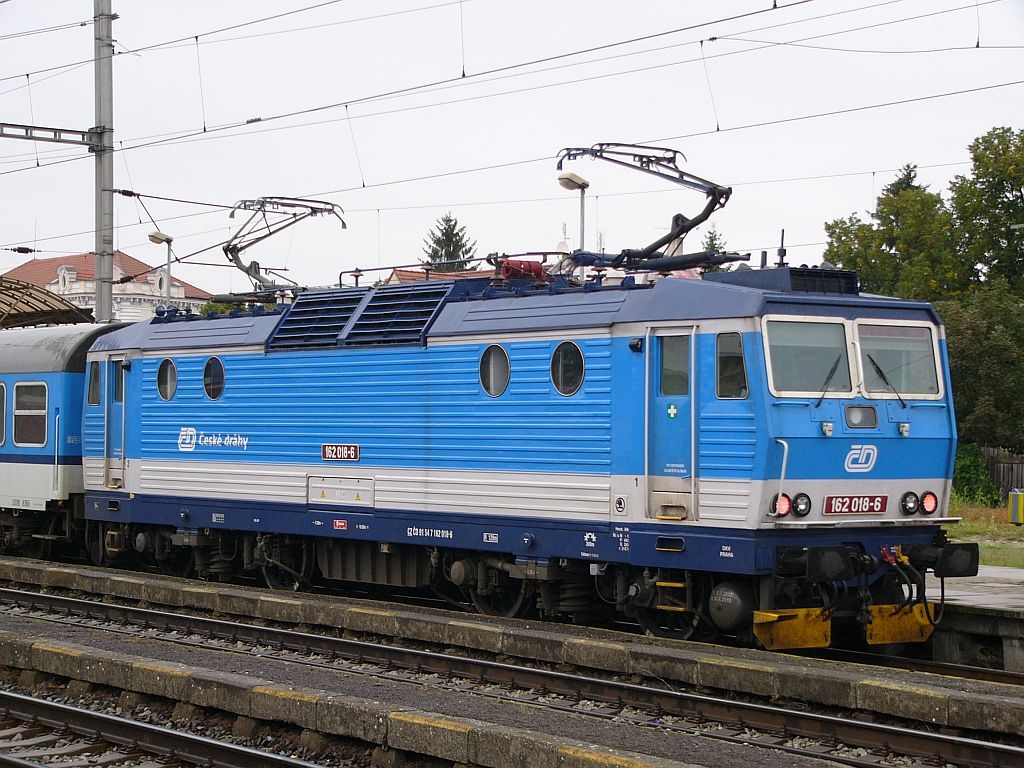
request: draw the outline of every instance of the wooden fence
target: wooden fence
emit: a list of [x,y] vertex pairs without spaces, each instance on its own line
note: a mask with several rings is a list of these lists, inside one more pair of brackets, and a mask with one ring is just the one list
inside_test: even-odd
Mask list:
[[1024,455],[1014,454],[1004,449],[982,447],[981,452],[988,461],[991,478],[1005,497],[1011,489],[1024,489]]

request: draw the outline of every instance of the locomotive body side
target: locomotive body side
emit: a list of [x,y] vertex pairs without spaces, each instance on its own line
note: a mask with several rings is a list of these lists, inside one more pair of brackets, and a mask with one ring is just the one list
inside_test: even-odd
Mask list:
[[[949,552],[941,540],[955,441],[939,328],[927,305],[870,297],[808,296],[742,285],[664,279],[653,286],[487,296],[456,295],[451,283],[426,284],[436,295],[424,315],[422,295],[413,294],[374,313],[381,289],[304,295],[283,316],[153,321],[99,339],[89,361],[126,370],[121,413],[107,401],[85,408],[86,516],[104,526],[111,557],[130,547],[162,564],[174,548],[190,548],[206,573],[260,569],[296,583],[314,578],[405,586],[458,587],[482,610],[512,615],[539,603],[546,612],[584,619],[608,603],[639,618],[650,631],[674,629],[688,635],[701,622],[778,647],[828,644],[836,608],[888,639],[918,639],[926,629],[920,609],[902,621],[880,611],[865,620],[867,604],[835,605],[842,585],[861,585],[882,606],[901,602],[891,562],[913,548]],[[861,348],[869,345],[885,362],[924,351],[921,335],[865,338],[859,325],[921,329],[930,334],[935,392],[895,395],[865,385]],[[787,379],[787,363],[802,344],[813,361],[807,391]],[[839,332],[845,356],[844,389],[831,389],[831,350],[820,341]],[[937,507],[928,515],[899,511],[907,492],[933,492]],[[850,408],[875,416],[874,426],[850,426]],[[420,312],[416,335],[400,319],[410,305]],[[778,505],[807,496],[811,508],[792,514]],[[111,424],[121,418],[124,443],[111,446]],[[399,328],[391,339],[378,327]]]

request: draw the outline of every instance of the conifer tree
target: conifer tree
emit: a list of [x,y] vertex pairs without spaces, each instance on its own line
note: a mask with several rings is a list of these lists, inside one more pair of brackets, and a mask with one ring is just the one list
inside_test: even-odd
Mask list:
[[428,234],[424,242],[424,252],[432,268],[435,272],[452,272],[470,269],[469,259],[474,257],[476,250],[476,241],[470,242],[464,225],[460,227],[456,218],[449,212],[438,219],[436,226]]

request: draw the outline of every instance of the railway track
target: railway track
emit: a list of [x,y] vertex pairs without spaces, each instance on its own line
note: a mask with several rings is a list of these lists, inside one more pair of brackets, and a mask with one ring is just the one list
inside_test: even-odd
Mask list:
[[932,732],[903,724],[887,724],[731,699],[578,674],[424,650],[140,608],[16,590],[0,589],[0,604],[19,606],[29,618],[82,624],[89,628],[151,637],[188,646],[254,655],[335,671],[372,676],[527,703],[536,706],[751,745],[762,746],[805,757],[817,757],[860,768],[877,765],[891,755],[912,756],[932,765],[946,763],[968,766],[1024,766],[1024,748],[965,736]]
[[206,768],[316,768],[315,764],[306,761],[148,724],[66,704],[0,690],[0,765],[15,768],[39,768],[43,766],[60,766],[64,768],[129,765],[133,768],[190,768],[197,765]]

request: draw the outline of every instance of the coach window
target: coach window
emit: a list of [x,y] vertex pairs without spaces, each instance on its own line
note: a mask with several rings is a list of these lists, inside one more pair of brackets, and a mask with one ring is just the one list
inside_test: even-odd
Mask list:
[[661,338],[660,394],[664,395],[684,396],[689,394],[690,336],[667,336]]
[[204,374],[203,378],[205,391],[208,397],[212,400],[217,400],[222,396],[225,384],[225,374],[223,365],[219,358],[213,357],[208,360],[204,368]]
[[0,382],[0,445],[5,444],[6,432],[6,385]]
[[740,333],[724,333],[717,336],[717,395],[719,399],[745,399],[748,394],[747,380],[743,355],[742,339]]
[[14,389],[14,443],[19,446],[45,446],[47,438],[47,389],[45,383],[16,383]]
[[89,365],[88,385],[87,396],[87,402],[89,406],[99,405],[101,400],[101,369],[99,361],[92,361]]
[[551,379],[558,392],[565,396],[570,396],[576,393],[581,387],[585,373],[583,353],[573,342],[563,342],[556,348],[551,361]]
[[157,387],[159,395],[164,401],[170,401],[174,396],[176,391],[177,381],[176,367],[171,359],[164,359],[159,365],[157,377]]
[[510,378],[510,363],[508,355],[504,348],[499,345],[491,345],[486,349],[481,357],[479,370],[481,385],[490,397],[499,397],[507,388]]

